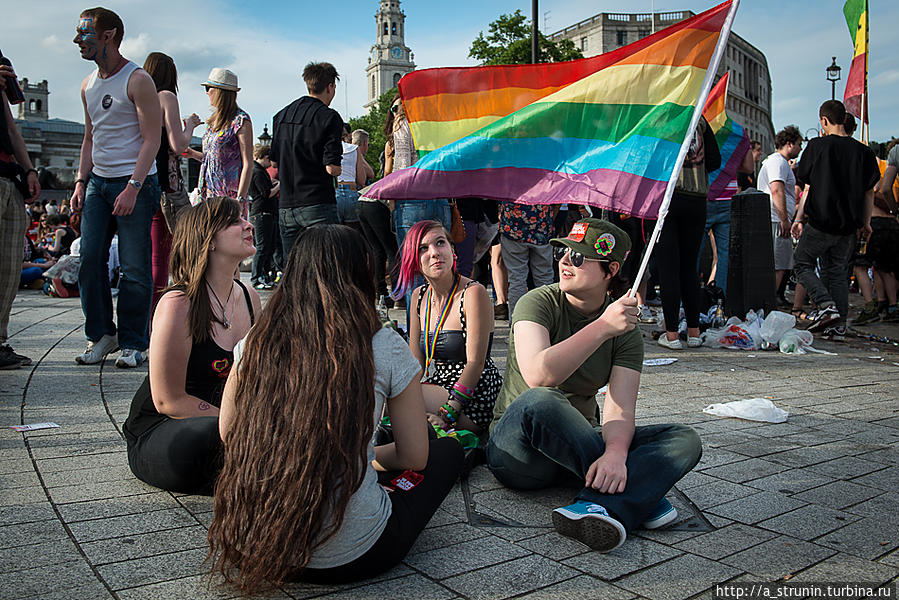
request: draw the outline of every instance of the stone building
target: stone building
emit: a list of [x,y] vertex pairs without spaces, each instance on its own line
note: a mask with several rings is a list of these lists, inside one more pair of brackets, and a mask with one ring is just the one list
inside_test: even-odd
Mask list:
[[62,186],[70,186],[74,181],[79,161],[81,147],[85,126],[81,123],[49,117],[49,91],[47,79],[33,85],[26,77],[19,82],[26,100],[18,106],[18,113],[15,121],[23,136],[28,153],[35,168],[48,170]]
[[[747,129],[750,139],[761,142],[764,155],[774,151],[774,129],[771,118],[771,79],[765,55],[744,39],[732,31],[729,37],[725,54],[718,69],[716,80],[727,71],[731,71],[727,103],[727,115]],[[607,52],[636,41],[651,34],[654,17],[656,31],[696,15],[691,11],[664,12],[631,14],[617,13],[600,13],[548,36],[551,40],[569,39],[588,57]]]
[[368,101],[364,106],[369,109],[383,93],[396,86],[401,77],[415,69],[414,55],[404,41],[404,28],[405,14],[400,8],[400,0],[381,0],[379,12],[375,15],[376,25],[376,42],[371,48],[371,52],[366,69],[367,93]]

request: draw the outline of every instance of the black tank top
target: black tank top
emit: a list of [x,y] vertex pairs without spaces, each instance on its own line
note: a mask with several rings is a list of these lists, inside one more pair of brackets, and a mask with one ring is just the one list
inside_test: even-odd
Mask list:
[[[224,385],[232,367],[234,358],[233,351],[222,349],[211,337],[206,340],[192,345],[187,367],[185,387],[187,393],[220,408]],[[133,441],[169,417],[158,412],[152,399],[148,375],[132,400],[129,416],[123,426],[126,439]],[[252,327],[254,321],[254,312],[248,289],[239,281],[235,280],[242,289],[249,313]]]
[[[459,310],[462,330],[442,330],[437,334],[433,359],[441,362],[467,362],[466,345],[467,330],[464,309],[464,299],[465,293],[470,285],[477,282],[470,280],[463,289],[460,296]],[[420,320],[421,304],[428,287],[427,283],[421,287],[417,304],[417,312]],[[493,332],[491,332],[488,343],[487,356],[490,356],[493,338]],[[424,343],[426,339],[422,330],[421,341],[421,347],[423,354],[425,351]]]

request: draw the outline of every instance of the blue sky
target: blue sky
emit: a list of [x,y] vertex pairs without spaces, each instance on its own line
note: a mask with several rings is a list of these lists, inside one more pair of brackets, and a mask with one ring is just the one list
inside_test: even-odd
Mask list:
[[[150,51],[159,50],[171,54],[179,67],[182,112],[209,115],[207,100],[199,85],[214,65],[233,69],[240,78],[239,104],[251,114],[257,135],[277,110],[306,91],[298,74],[309,60],[330,60],[343,76],[333,106],[345,117],[361,115],[366,100],[364,71],[374,36],[378,0],[318,1],[274,0],[258,5],[230,0],[156,1],[151,3],[131,0],[103,3],[121,15],[126,25],[123,54],[140,64]],[[773,119],[775,128],[794,123],[804,131],[816,125],[817,106],[831,94],[824,70],[834,55],[844,70],[836,92],[841,97],[853,51],[842,13],[842,0],[799,1],[743,0],[733,30],[766,53],[773,82]],[[82,4],[66,0],[45,0],[29,4],[29,10],[15,10],[4,28],[3,53],[11,58],[20,76],[50,81],[50,116],[83,121],[77,86],[93,66],[80,59],[71,40]],[[475,64],[467,56],[471,41],[499,15],[519,9],[530,15],[531,2],[503,0],[456,0],[452,3],[406,0],[401,3],[406,15],[406,41],[419,68]],[[894,30],[899,21],[899,4],[893,0],[869,0],[872,17],[870,79],[871,139],[883,140],[899,135],[899,41]],[[540,0],[540,29],[551,33],[601,12],[649,12],[650,0],[622,3],[605,0]],[[713,4],[691,0],[655,0],[656,11],[689,9],[699,13]]]

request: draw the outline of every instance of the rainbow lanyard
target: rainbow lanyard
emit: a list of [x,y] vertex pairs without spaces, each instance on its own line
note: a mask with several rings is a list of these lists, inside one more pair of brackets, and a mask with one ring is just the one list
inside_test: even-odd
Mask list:
[[442,310],[442,313],[437,323],[433,339],[429,339],[430,330],[432,289],[433,288],[429,287],[427,299],[425,331],[424,335],[426,362],[425,371],[426,377],[431,377],[430,368],[436,348],[437,337],[445,322],[448,316],[454,295],[458,287],[460,278],[457,275],[454,279],[453,288]]

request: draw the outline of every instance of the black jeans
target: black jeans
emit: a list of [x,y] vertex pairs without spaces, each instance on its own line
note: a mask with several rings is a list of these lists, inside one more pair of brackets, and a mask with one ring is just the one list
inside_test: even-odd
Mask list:
[[[813,301],[820,307],[834,303],[844,321],[848,317],[849,303],[849,263],[856,239],[855,234],[840,235],[823,232],[807,224],[804,228],[794,253],[794,269],[800,283],[805,287]],[[815,273],[816,265],[819,258],[821,259],[821,279]]]
[[269,213],[258,213],[249,216],[254,229],[254,244],[257,250],[252,259],[251,283],[267,282],[270,278],[269,273],[276,270],[274,260],[276,242],[281,243],[276,238],[277,215]]
[[[401,562],[419,535],[443,501],[456,481],[461,471],[464,457],[463,449],[458,442],[448,437],[429,441],[429,456],[427,466],[420,472],[425,479],[410,491],[395,491],[389,494],[392,506],[392,513],[383,532],[376,543],[361,556],[347,564],[325,569],[307,569],[296,576],[296,580],[314,583],[342,583],[370,578],[387,571]],[[397,473],[379,473],[379,481],[385,483],[396,477]]]
[[217,416],[168,419],[143,434],[132,443],[128,442],[128,459],[131,470],[137,478],[151,485],[168,491],[212,496],[215,481],[223,465],[223,448],[219,433]]
[[389,272],[393,272],[398,248],[395,234],[391,230],[391,217],[389,209],[382,202],[358,201],[356,209],[363,235],[369,243],[374,253],[375,267],[375,276],[379,295],[388,295],[385,273],[385,263]]
[[673,332],[678,330],[680,304],[683,304],[688,327],[699,327],[700,292],[697,262],[703,238],[706,217],[706,200],[700,197],[675,193],[659,237],[657,251],[653,253],[658,263],[660,290],[666,331]]

